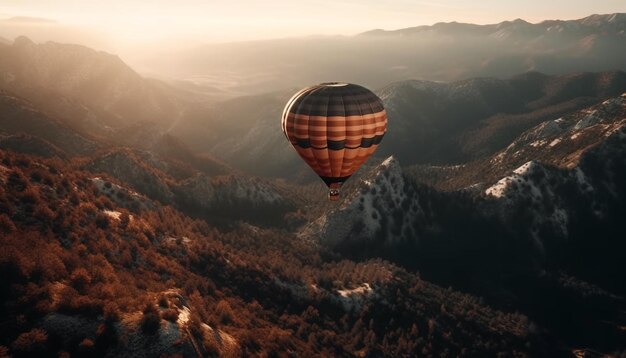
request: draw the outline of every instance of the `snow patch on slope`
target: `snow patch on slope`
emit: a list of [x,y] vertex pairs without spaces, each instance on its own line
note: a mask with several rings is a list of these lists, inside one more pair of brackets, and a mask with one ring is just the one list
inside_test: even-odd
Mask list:
[[364,241],[384,240],[388,242],[403,240],[415,239],[417,235],[414,228],[416,221],[424,215],[417,199],[417,195],[405,181],[401,167],[395,158],[389,157],[367,174],[360,183],[360,187],[346,197],[341,207],[323,216],[304,230],[302,235],[307,236],[319,237],[323,243],[333,245],[345,241]]
[[519,163],[524,159],[537,159],[561,167],[572,168],[576,166],[581,153],[581,148],[589,148],[598,144],[604,139],[619,131],[626,126],[626,118],[624,114],[626,107],[626,93],[618,97],[611,98],[599,104],[583,110],[577,111],[562,117],[544,122],[523,133],[505,149],[501,151],[491,159],[491,163],[507,168],[512,163]]
[[513,171],[513,174],[501,179],[494,185],[485,190],[485,194],[498,198],[504,196],[511,187],[515,185],[525,186],[526,185],[530,187],[530,191],[535,198],[540,199],[541,197],[541,191],[524,177],[528,173],[532,173],[537,167],[537,162],[529,161]]
[[[564,170],[546,166],[534,161],[529,161],[485,190],[485,194],[493,199],[499,206],[498,211],[504,216],[518,212],[521,204],[532,216],[529,227],[529,231],[538,248],[543,251],[544,243],[540,231],[550,227],[550,231],[560,237],[564,238],[568,237],[571,216],[568,211],[571,207],[571,195],[575,195],[589,202],[590,207],[595,207],[593,194],[596,190],[584,170],[578,166],[568,170]],[[596,216],[603,216],[602,210],[596,210]],[[568,195],[564,196],[564,190],[568,190]]]
[[205,323],[201,322],[200,324],[202,339],[191,334],[189,327],[191,323],[192,314],[192,309],[189,305],[186,298],[182,295],[178,289],[170,289],[161,293],[162,299],[167,302],[166,307],[160,307],[164,309],[168,308],[177,310],[178,316],[176,321],[177,331],[181,332],[185,332],[188,339],[198,354],[201,354],[198,350],[199,344],[205,339],[214,340],[220,351],[220,356],[234,356],[233,353],[238,350],[238,344],[235,338],[222,330],[216,329]]
[[587,115],[577,122],[574,127],[574,130],[578,130],[586,128],[592,125],[594,125],[602,121],[602,117],[600,117],[597,110],[591,110],[593,111],[589,111]]
[[[108,181],[99,177],[94,177],[90,179],[99,192],[103,194],[118,205],[129,208],[150,209],[154,208],[155,204],[151,200],[132,190]],[[110,214],[104,213],[110,216]]]
[[104,210],[103,213],[111,218],[119,221],[120,220],[121,212],[113,210]]
[[358,287],[351,289],[349,289],[337,290],[338,294],[343,297],[347,298],[353,295],[362,295],[371,293],[373,290],[369,284],[370,283],[364,283]]
[[347,289],[337,290],[338,297],[343,306],[346,311],[353,309],[359,309],[366,300],[374,294],[373,288],[368,283],[364,283],[359,286],[355,288],[351,289]]

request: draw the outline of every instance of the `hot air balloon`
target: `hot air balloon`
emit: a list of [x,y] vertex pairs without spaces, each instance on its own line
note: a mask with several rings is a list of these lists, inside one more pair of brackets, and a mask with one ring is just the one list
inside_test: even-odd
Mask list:
[[386,132],[387,124],[387,116],[381,100],[369,90],[359,85],[333,82],[308,87],[297,92],[288,102],[283,111],[281,123],[284,134],[304,161],[317,173],[329,188],[329,200],[339,200],[339,190],[342,184],[373,154]]

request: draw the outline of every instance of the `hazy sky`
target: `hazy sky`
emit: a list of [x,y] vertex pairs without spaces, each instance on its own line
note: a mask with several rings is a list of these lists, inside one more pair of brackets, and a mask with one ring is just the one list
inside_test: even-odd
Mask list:
[[350,35],[375,28],[394,29],[446,21],[453,21],[477,23],[492,23],[519,18],[532,22],[538,22],[545,19],[574,19],[597,13],[626,12],[626,0],[424,0],[263,0],[20,0],[0,0],[0,19],[18,16],[39,17],[53,19],[63,26],[78,27],[118,43],[130,44],[169,41],[179,41],[182,35],[190,41],[219,42],[320,34],[337,34]]

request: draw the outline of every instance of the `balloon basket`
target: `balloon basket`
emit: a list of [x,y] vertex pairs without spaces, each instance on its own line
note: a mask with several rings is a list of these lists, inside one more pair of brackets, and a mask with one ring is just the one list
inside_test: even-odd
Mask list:
[[338,201],[340,198],[340,192],[339,187],[340,189],[341,184],[337,183],[332,183],[329,187],[329,200],[332,201]]

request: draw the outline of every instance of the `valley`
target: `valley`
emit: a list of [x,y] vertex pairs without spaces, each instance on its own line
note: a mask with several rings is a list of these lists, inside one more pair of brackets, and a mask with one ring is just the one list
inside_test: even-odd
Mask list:
[[[616,356],[626,353],[626,277],[622,258],[626,243],[626,81],[623,57],[600,60],[610,41],[622,46],[626,21],[622,13],[567,21],[546,21],[536,25],[519,20],[492,25],[446,23],[394,31],[375,30],[347,39],[308,39],[316,46],[366,46],[442,40],[459,41],[460,31],[475,41],[511,42],[502,52],[513,58],[504,70],[495,58],[478,65],[473,55],[465,59],[463,70],[448,63],[428,79],[419,79],[423,63],[437,63],[436,56],[376,79],[362,73],[390,65],[383,58],[404,59],[397,46],[389,50],[394,56],[373,56],[351,70],[336,64],[340,73],[370,85],[386,107],[390,126],[378,152],[342,187],[342,202],[328,202],[326,186],[303,164],[280,130],[281,109],[300,83],[321,77],[316,69],[282,82],[259,75],[258,85],[212,91],[142,76],[117,56],[78,45],[34,42],[26,37],[0,42],[0,343],[0,356],[312,356],[569,357],[578,349]],[[214,58],[181,67],[191,71],[208,64],[219,70],[226,53],[244,51],[237,44],[215,45]],[[281,57],[290,39],[246,46],[253,55],[262,47]],[[281,62],[268,58],[255,65],[282,74]],[[548,48],[560,68],[557,72],[546,60]],[[244,55],[236,68],[252,71]],[[536,52],[522,52],[514,49],[532,44]],[[572,58],[587,60],[584,72]],[[447,53],[443,42],[437,56]]]

